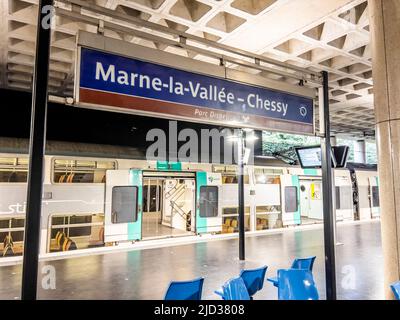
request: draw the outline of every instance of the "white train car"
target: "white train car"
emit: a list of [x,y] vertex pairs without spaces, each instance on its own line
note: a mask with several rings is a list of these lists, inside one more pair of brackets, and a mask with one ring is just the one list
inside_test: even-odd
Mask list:
[[[49,142],[47,149],[49,154],[45,156],[40,252],[42,254],[114,245],[123,242],[133,242],[141,240],[205,234],[222,234],[238,232],[238,220],[237,197],[238,191],[236,166],[219,164],[183,163],[173,163],[144,160],[143,154],[131,148],[86,145]],[[291,167],[278,160],[270,158],[245,168],[245,230],[254,232],[310,223],[323,223],[321,171],[317,170],[304,170],[297,167]],[[3,146],[0,156],[0,239],[4,240],[0,246],[0,252],[3,256],[18,255],[23,252],[23,242],[27,187],[28,155]],[[335,170],[337,220],[352,220],[358,217],[353,208],[352,179],[348,170]],[[378,209],[376,171],[362,172],[356,171],[355,176],[362,191],[368,186],[370,198],[361,193],[361,219],[378,216]],[[369,203],[368,215],[364,209]]]
[[379,190],[379,182],[378,175],[377,171],[375,167],[367,166],[363,165],[365,166],[351,167],[350,170],[353,183],[353,191],[356,207],[356,211],[358,215],[358,220],[368,220],[380,217]]

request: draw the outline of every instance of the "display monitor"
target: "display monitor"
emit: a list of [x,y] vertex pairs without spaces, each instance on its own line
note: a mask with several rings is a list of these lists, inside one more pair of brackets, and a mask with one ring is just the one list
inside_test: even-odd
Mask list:
[[[319,146],[312,146],[308,147],[297,147],[295,148],[297,156],[299,160],[301,167],[305,169],[320,168],[322,167],[322,156],[321,147]],[[332,167],[336,167],[336,160],[333,152],[331,148],[331,150]]]
[[338,168],[342,168],[346,167],[347,162],[349,154],[349,149],[351,149],[347,146],[335,146],[331,148],[334,150],[333,151],[336,161],[337,165],[336,167]]

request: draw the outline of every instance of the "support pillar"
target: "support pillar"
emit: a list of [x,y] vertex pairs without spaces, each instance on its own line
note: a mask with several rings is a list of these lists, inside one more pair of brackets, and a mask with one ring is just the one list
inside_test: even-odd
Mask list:
[[359,140],[354,142],[354,162],[359,163],[363,163],[363,164],[367,163],[366,146],[366,141],[364,140]]
[[245,211],[244,188],[244,143],[243,130],[241,129],[239,130],[238,149],[238,211],[239,243],[239,260],[244,262],[245,258]]
[[334,178],[333,171],[331,167],[332,160],[331,155],[330,128],[329,103],[329,79],[327,71],[322,71],[323,82],[323,86],[320,90],[320,115],[321,119],[320,126],[320,132],[324,134],[321,140],[322,172],[323,209],[324,235],[325,271],[326,295],[326,300],[337,300],[336,289],[336,278],[335,247],[335,237],[336,221],[333,200],[333,184]]
[[380,189],[381,227],[384,264],[384,290],[386,299],[393,299],[393,295],[388,285],[400,279],[400,185],[397,180],[400,175],[400,53],[399,33],[400,27],[400,0],[368,0],[372,46],[374,91],[376,127]]
[[37,282],[40,236],[41,211],[42,199],[44,157],[46,136],[46,127],[48,92],[48,81],[50,50],[51,31],[50,26],[42,22],[47,21],[53,4],[53,0],[40,0],[38,6],[37,34],[36,39],[36,53],[33,79],[31,124],[29,154],[29,164],[27,196],[23,259],[22,276],[21,300],[36,300],[37,296]]

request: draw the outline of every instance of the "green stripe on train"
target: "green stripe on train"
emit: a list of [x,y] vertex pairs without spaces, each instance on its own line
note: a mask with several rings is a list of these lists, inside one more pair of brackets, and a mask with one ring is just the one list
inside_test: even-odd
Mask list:
[[143,193],[142,176],[142,170],[130,170],[130,184],[133,186],[137,186],[138,188],[137,200],[138,204],[137,221],[132,223],[128,223],[128,240],[140,240],[141,238],[142,213],[143,203],[143,198],[142,191]]
[[[201,186],[207,186],[207,173],[205,172],[197,172],[196,175],[196,203],[199,204],[200,202],[200,190]],[[200,217],[200,210],[198,205],[196,205],[196,232],[199,233],[206,233],[207,231],[207,219],[202,217]]]
[[304,174],[306,175],[317,176],[318,174],[317,169],[304,169]]

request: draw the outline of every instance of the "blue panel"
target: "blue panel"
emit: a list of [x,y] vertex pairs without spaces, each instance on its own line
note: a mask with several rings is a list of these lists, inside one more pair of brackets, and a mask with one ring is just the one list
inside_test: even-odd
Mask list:
[[177,104],[179,108],[186,104],[187,108],[193,107],[224,112],[229,112],[246,116],[267,118],[287,122],[294,122],[308,127],[313,125],[313,99],[282,92],[198,74],[142,61],[86,48],[81,48],[80,87],[84,89],[95,90],[121,95],[121,99],[127,96],[151,99]]

